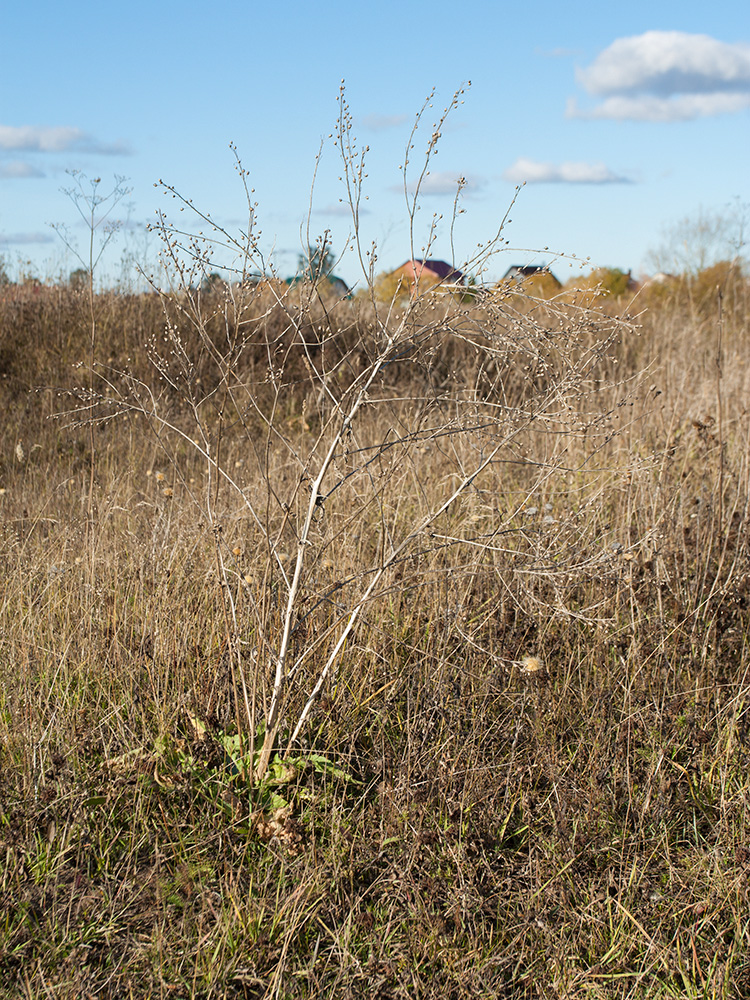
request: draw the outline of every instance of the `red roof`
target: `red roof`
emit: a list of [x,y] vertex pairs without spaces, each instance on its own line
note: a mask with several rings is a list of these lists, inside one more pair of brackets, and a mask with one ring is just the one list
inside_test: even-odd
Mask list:
[[406,270],[411,270],[414,276],[414,280],[418,280],[424,270],[442,280],[449,281],[456,284],[463,284],[464,280],[464,274],[446,261],[429,259],[424,261],[414,259],[407,261],[395,270],[397,271]]

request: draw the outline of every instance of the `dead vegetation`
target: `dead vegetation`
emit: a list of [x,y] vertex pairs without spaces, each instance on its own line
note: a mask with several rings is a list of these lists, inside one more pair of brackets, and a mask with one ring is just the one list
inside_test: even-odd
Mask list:
[[[7,289],[0,304],[3,441],[0,455],[2,592],[0,716],[0,997],[742,997],[748,995],[748,604],[750,593],[748,530],[747,298],[734,289],[732,311],[670,299],[627,323],[517,301],[428,305],[403,332],[415,351],[384,371],[358,419],[357,447],[378,455],[363,478],[345,476],[309,524],[310,552],[291,623],[288,662],[295,664],[267,771],[252,779],[274,681],[268,648],[283,629],[286,593],[308,497],[291,455],[311,454],[331,412],[311,369],[360,377],[383,345],[372,307],[354,300],[297,313],[257,288],[236,316],[220,298],[202,303],[202,326],[179,325],[204,426],[221,437],[221,467],[231,471],[237,490],[209,482],[210,466],[191,444],[195,411],[154,359],[174,360],[168,320],[157,297],[101,295],[96,301],[101,370],[112,386],[139,386],[184,436],[161,436],[146,411],[91,399],[74,364],[87,355],[88,333],[76,291]],[[487,432],[442,434],[490,412],[509,442],[471,485],[386,566],[382,551],[441,502],[491,447]],[[370,570],[385,566],[377,594],[366,601],[296,740],[291,732]],[[90,504],[90,428],[53,415],[95,405],[95,429],[95,494]],[[211,354],[210,343],[225,345],[235,381],[229,384]],[[564,393],[548,393],[586,356],[593,362]],[[254,698],[257,742],[248,747],[245,695]],[[264,494],[272,500],[259,527],[241,496],[258,508]],[[273,407],[274,436],[261,416]]]

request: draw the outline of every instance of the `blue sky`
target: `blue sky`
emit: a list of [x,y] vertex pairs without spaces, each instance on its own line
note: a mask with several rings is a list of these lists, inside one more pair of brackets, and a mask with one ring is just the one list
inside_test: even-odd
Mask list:
[[[316,155],[324,141],[309,222],[311,237],[330,229],[335,251],[343,251],[352,226],[342,207],[341,163],[333,143],[342,78],[359,146],[370,145],[360,234],[365,245],[377,244],[378,271],[397,266],[411,255],[400,167],[413,118],[434,86],[435,98],[418,131],[412,161],[415,168],[430,138],[432,124],[458,88],[472,81],[443,131],[421,203],[415,237],[418,251],[434,212],[450,217],[458,176],[467,178],[453,237],[457,261],[495,233],[520,182],[525,181],[504,234],[511,246],[491,263],[487,278],[499,277],[511,263],[555,261],[555,252],[644,273],[649,251],[676,220],[750,200],[750,4],[733,0],[720,8],[693,0],[632,3],[605,7],[477,2],[466,8],[440,0],[421,6],[393,2],[263,5],[255,3],[133,2],[125,5],[28,1],[5,10],[0,47],[0,252],[16,270],[27,260],[39,275],[52,276],[77,266],[49,223],[63,224],[83,249],[87,235],[63,189],[72,185],[67,169],[102,178],[102,192],[123,175],[132,191],[118,212],[129,220],[102,260],[107,272],[115,274],[124,253],[154,261],[158,244],[142,230],[160,208],[175,208],[155,184],[162,178],[232,231],[246,223],[245,201],[228,143],[235,142],[254,189],[261,246],[282,276],[294,272],[305,234]],[[345,253],[337,271],[351,283],[361,277],[355,254]],[[433,255],[451,258],[448,221],[439,230]],[[563,279],[570,274],[568,259],[557,259],[552,268]]]

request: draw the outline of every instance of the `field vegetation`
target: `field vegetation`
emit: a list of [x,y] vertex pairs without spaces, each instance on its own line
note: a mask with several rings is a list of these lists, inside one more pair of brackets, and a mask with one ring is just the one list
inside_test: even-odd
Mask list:
[[[307,281],[287,288],[272,278],[202,283],[211,266],[204,243],[187,241],[163,220],[162,233],[172,286],[152,294],[95,293],[93,283],[0,289],[0,396],[5,430],[0,447],[0,998],[150,997],[741,998],[750,994],[750,775],[750,614],[748,346],[750,285],[737,266],[619,296],[540,298],[515,288],[475,288],[469,297],[430,294],[401,304],[370,295],[338,300]],[[348,137],[344,105],[339,143]]]

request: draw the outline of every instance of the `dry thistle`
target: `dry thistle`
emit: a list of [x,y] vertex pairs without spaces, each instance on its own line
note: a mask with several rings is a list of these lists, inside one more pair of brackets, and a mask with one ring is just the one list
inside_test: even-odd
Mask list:
[[528,675],[540,676],[546,673],[544,663],[540,658],[535,656],[527,655],[521,661],[521,673]]

